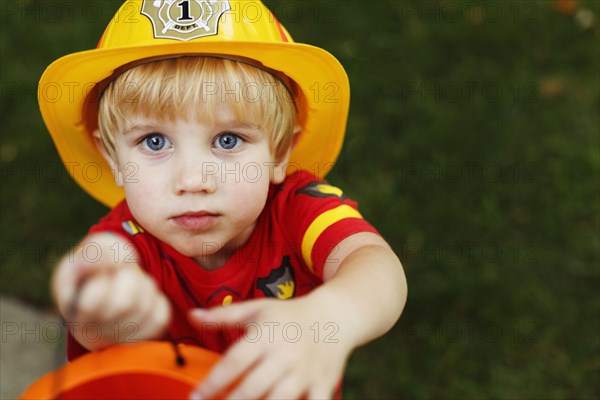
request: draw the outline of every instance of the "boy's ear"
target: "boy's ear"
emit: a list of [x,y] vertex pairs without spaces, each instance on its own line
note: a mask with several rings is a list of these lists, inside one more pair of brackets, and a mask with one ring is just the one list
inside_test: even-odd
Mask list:
[[282,157],[278,161],[277,159],[271,178],[271,183],[275,184],[279,184],[283,182],[287,176],[286,172],[291,154],[292,149],[294,146],[302,129],[301,125],[295,125],[293,132],[292,144],[288,148]]
[[294,127],[293,131],[292,142],[292,148],[296,145],[298,138],[299,140],[300,133],[302,130],[303,129],[301,125],[297,124]]
[[117,161],[112,158],[107,151],[105,147],[101,138],[100,133],[97,128],[92,134],[94,141],[95,146],[109,165],[114,177],[116,185],[123,188],[123,178]]
[[272,174],[270,178],[272,184],[279,184],[283,182],[287,176],[286,172],[288,165],[289,160],[291,153],[292,146],[290,146],[285,153],[280,159],[275,161],[276,162],[272,171]]

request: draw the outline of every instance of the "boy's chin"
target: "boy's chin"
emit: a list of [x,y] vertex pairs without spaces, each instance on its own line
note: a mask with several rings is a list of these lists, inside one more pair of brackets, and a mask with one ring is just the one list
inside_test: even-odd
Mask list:
[[222,246],[217,243],[213,242],[200,242],[196,243],[187,243],[184,245],[170,244],[176,251],[185,256],[191,258],[195,260],[201,259],[213,256],[220,251]]

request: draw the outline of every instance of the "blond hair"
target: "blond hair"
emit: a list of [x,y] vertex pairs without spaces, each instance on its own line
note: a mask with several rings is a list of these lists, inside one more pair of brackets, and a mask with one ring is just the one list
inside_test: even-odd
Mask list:
[[270,137],[271,152],[278,161],[291,146],[294,127],[296,123],[296,109],[289,82],[285,85],[281,78],[260,68],[243,62],[220,58],[199,56],[187,56],[148,62],[129,68],[111,81],[101,95],[98,108],[98,126],[102,143],[112,159],[117,160],[115,146],[115,135],[126,131],[136,118],[173,121],[179,118],[190,119],[195,118],[214,123],[214,110],[217,103],[226,103],[235,117],[241,122],[251,122]]

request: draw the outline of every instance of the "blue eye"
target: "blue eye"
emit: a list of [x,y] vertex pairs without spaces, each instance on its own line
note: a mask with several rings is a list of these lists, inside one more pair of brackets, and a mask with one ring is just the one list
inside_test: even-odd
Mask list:
[[163,150],[166,146],[169,141],[163,135],[159,134],[152,134],[145,137],[142,141],[143,146],[148,150],[153,152],[157,152]]
[[227,133],[221,135],[217,138],[216,145],[219,148],[226,149],[224,150],[229,150],[233,149],[238,146],[238,142],[240,141],[239,137],[233,134]]

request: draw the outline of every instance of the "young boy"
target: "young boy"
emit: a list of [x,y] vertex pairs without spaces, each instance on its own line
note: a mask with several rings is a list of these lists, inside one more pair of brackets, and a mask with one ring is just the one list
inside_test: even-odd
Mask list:
[[[401,265],[395,254],[338,188],[329,185],[321,178],[336,160],[344,136],[349,94],[347,77],[336,59],[322,49],[295,43],[274,17],[259,1],[127,1],[111,21],[97,49],[65,56],[49,66],[40,82],[39,97],[41,112],[68,170],[80,185],[112,210],[92,229],[74,252],[60,262],[52,283],[57,305],[72,327],[68,348],[69,358],[116,344],[148,339],[161,339],[191,343],[224,353],[224,357],[192,395],[196,398],[210,398],[236,381],[231,398],[331,398],[351,350],[385,333],[397,321],[405,303],[407,289]],[[50,97],[48,90],[58,87],[76,88],[68,96]],[[86,329],[90,323],[99,328],[91,336]],[[78,174],[96,167],[98,174]]]

